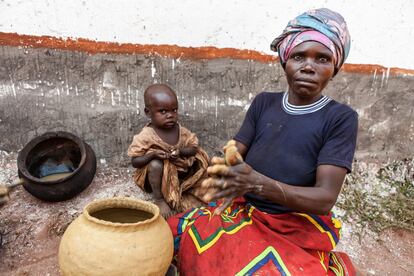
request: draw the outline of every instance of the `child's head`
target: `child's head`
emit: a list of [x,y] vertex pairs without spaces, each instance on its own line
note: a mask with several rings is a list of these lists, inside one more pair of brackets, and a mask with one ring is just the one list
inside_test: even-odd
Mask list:
[[151,123],[153,127],[165,129],[172,128],[176,125],[178,118],[178,103],[176,95],[174,91],[168,86],[164,84],[155,84],[150,86],[145,90],[144,95],[145,108],[144,110],[147,117],[151,119]]

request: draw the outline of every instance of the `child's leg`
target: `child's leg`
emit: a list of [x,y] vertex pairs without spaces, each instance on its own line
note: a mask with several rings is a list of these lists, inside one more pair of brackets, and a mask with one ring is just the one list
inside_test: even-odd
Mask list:
[[164,200],[161,189],[163,172],[163,161],[155,159],[148,164],[148,169],[147,176],[149,184],[150,184],[155,201],[155,203],[160,209],[160,213],[165,219],[172,215],[172,211],[168,204]]

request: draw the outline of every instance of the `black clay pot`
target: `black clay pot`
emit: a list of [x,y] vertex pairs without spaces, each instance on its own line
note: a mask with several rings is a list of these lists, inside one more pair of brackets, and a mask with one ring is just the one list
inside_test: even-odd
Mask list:
[[[31,194],[40,199],[47,201],[61,201],[69,199],[73,197],[85,189],[93,180],[96,170],[96,159],[95,154],[91,147],[76,136],[67,132],[59,131],[57,132],[49,132],[37,137],[32,140],[19,152],[17,161],[19,177],[23,183],[24,188]],[[60,177],[50,177],[58,175]]]

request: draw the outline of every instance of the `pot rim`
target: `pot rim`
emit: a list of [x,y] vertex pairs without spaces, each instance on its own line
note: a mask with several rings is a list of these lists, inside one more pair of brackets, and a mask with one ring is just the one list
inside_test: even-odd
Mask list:
[[[26,144],[23,149],[19,152],[17,160],[18,169],[22,174],[23,178],[25,178],[31,181],[39,183],[56,184],[65,181],[70,178],[74,175],[82,168],[86,161],[86,150],[84,142],[80,138],[73,134],[68,132],[62,131],[55,131],[53,132],[47,132],[33,139]],[[65,138],[71,140],[77,144],[80,150],[81,154],[81,159],[77,168],[70,174],[62,178],[54,180],[43,180],[40,178],[35,177],[31,175],[27,168],[25,163],[27,156],[30,152],[36,146],[40,143],[51,138]]]
[[[157,220],[160,216],[160,211],[158,207],[154,204],[148,201],[133,198],[125,197],[115,197],[113,198],[101,199],[95,200],[86,205],[83,210],[83,215],[87,220],[97,224],[102,225],[114,227],[127,227],[143,225],[149,224]],[[127,208],[139,210],[148,212],[154,215],[152,218],[133,223],[125,223],[113,222],[102,220],[92,216],[90,213],[102,210],[109,208]]]

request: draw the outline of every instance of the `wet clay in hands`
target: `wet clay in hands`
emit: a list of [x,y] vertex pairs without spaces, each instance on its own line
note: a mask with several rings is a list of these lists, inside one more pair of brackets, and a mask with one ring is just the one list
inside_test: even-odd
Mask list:
[[[202,199],[207,202],[211,201],[211,200],[218,191],[228,188],[228,184],[223,177],[218,178],[217,176],[225,176],[229,174],[229,170],[231,166],[234,166],[242,163],[243,159],[236,146],[236,142],[234,140],[230,140],[223,149],[224,151],[224,158],[217,157],[213,157],[211,161],[213,165],[207,169],[208,174],[213,176],[203,181],[202,186],[207,187],[207,192]],[[223,212],[226,208],[230,206],[236,195],[232,195],[223,198],[223,202],[215,210],[214,214],[219,214]]]

